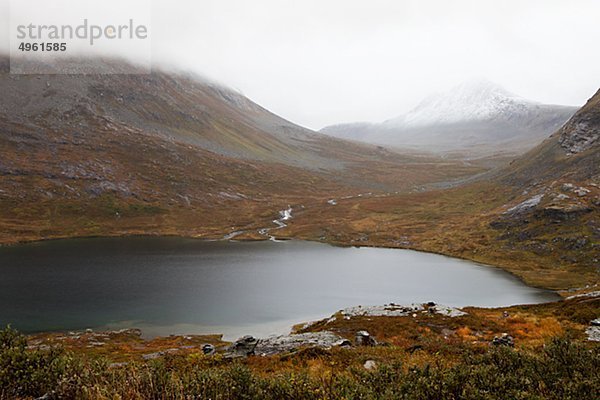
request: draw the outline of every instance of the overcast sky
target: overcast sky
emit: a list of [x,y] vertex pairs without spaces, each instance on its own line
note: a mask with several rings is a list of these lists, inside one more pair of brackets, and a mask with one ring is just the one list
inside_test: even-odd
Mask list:
[[[233,87],[272,111],[299,124],[315,129],[334,123],[353,121],[380,121],[402,114],[431,92],[447,89],[471,78],[487,78],[522,96],[547,103],[582,105],[600,86],[600,1],[595,0],[295,0],[153,0],[151,36],[154,62],[189,69]],[[7,24],[6,0],[0,0],[0,22],[4,28]],[[6,29],[2,29],[2,47],[6,48]],[[119,13],[119,8],[107,7],[107,12]]]

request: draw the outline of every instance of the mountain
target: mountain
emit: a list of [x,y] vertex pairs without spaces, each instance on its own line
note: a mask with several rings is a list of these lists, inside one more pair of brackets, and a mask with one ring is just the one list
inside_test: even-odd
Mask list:
[[445,93],[435,94],[426,98],[407,114],[391,119],[379,124],[358,123],[335,125],[323,128],[321,132],[335,137],[393,146],[445,152],[464,151],[479,153],[497,152],[501,149],[506,152],[521,153],[534,146],[559,128],[578,109],[574,107],[540,104],[510,93],[501,87],[485,80],[466,82]]
[[45,238],[98,235],[143,234],[175,234],[191,236],[218,237],[235,230],[254,232],[268,225],[287,205],[303,205],[335,194],[344,195],[383,190],[409,190],[416,186],[468,176],[480,172],[482,167],[411,154],[400,154],[376,146],[340,140],[303,128],[275,115],[237,92],[200,77],[157,70],[149,74],[120,74],[124,65],[120,61],[95,59],[88,62],[104,62],[116,73],[105,75],[17,75],[8,73],[8,57],[0,58],[0,227],[0,243]]
[[336,199],[335,208],[325,204],[318,208],[308,209],[294,219],[285,233],[291,237],[327,241],[335,243],[407,248],[444,254],[473,260],[505,269],[535,286],[556,289],[587,288],[592,291],[599,284],[600,248],[600,90],[561,127],[539,144],[503,167],[486,173],[461,185],[444,189],[398,194],[382,197]]

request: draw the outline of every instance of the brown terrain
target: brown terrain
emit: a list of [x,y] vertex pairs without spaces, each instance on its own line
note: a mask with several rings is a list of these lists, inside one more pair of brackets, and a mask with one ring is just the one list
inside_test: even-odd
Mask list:
[[382,148],[333,139],[297,126],[276,116],[237,93],[200,78],[156,72],[151,75],[11,75],[7,73],[8,60],[2,59],[0,115],[0,244],[65,237],[145,234],[150,235],[179,235],[216,238],[241,229],[254,231],[266,225],[287,205],[317,202],[332,194],[342,196],[365,192],[410,191],[430,184],[464,178],[489,169],[486,160],[469,164],[456,160],[445,161],[433,156],[392,152]]

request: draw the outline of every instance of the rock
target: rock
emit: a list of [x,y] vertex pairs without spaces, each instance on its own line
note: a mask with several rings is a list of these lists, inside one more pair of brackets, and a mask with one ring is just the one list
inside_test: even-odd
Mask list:
[[226,358],[231,358],[246,357],[255,354],[255,349],[259,340],[250,335],[246,335],[241,338],[237,339],[229,348],[225,355]]
[[424,308],[418,304],[404,305],[398,305],[391,303],[391,305],[362,307],[363,306],[350,307],[342,310],[341,313],[344,317],[365,316],[387,316],[391,317],[400,316],[407,316],[416,311],[420,311]]
[[265,356],[282,353],[295,351],[301,348],[310,347],[326,349],[338,346],[347,346],[351,345],[349,341],[329,331],[316,332],[296,334],[274,336],[262,339],[258,343],[254,349],[255,354]]
[[335,345],[333,346],[340,347],[351,347],[352,345],[352,343],[347,339],[342,339],[333,344]]
[[586,150],[592,146],[600,137],[600,131],[597,124],[582,119],[578,119],[581,109],[570,121],[561,128],[561,133],[559,141],[562,147],[566,150],[568,154],[575,154]]
[[525,212],[539,205],[545,194],[539,194],[528,199],[508,209],[504,214],[517,214]]
[[[361,307],[361,306],[351,307],[341,310],[341,313],[345,319],[349,319],[349,317],[362,316],[367,316],[376,317],[380,316],[393,317],[416,316],[415,312],[425,310],[424,306],[420,304],[400,305],[390,303],[389,305]],[[457,308],[437,304],[430,302],[435,305],[431,306],[427,305],[427,309],[429,312],[451,317],[458,317],[468,314]]]
[[377,365],[376,361],[372,360],[367,360],[363,365],[363,366],[366,370],[371,371],[377,369]]
[[574,191],[579,197],[583,197],[590,193],[590,190],[586,188],[580,187],[574,190]]
[[571,198],[567,195],[561,193],[556,195],[555,195],[554,199],[558,201],[560,201],[569,199]]
[[375,346],[377,345],[377,341],[369,334],[369,332],[362,330],[363,331],[358,331],[355,336],[355,342],[357,346]]
[[586,329],[586,333],[588,336],[588,340],[591,341],[600,342],[600,318],[596,318],[598,319],[593,320],[590,322],[590,326]]
[[566,299],[569,300],[577,298],[597,297],[600,297],[600,291],[593,291],[587,293],[579,294],[567,297]]
[[586,333],[588,337],[588,340],[591,341],[600,342],[600,318],[596,318],[598,319],[595,319],[590,322],[590,326],[586,329]]
[[166,350],[142,355],[143,360],[152,360],[165,355],[175,353],[179,351],[180,350],[176,348],[172,348]]
[[202,352],[206,355],[213,355],[216,351],[215,347],[211,344],[206,344],[202,345]]
[[145,360],[150,360],[155,359],[163,355],[162,352],[154,352],[156,353],[151,353],[142,355],[142,358]]
[[499,337],[495,337],[492,341],[492,345],[499,346],[505,346],[514,347],[514,338],[506,333],[504,333]]

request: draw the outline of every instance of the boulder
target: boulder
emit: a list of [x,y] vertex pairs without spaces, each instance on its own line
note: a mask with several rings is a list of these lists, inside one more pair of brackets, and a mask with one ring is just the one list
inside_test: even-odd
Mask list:
[[375,346],[377,345],[377,341],[366,331],[365,330],[361,330],[356,333],[355,338],[355,342],[357,346]]
[[366,370],[371,371],[377,369],[377,362],[373,360],[367,360],[363,365],[363,366]]
[[254,354],[255,349],[259,340],[250,335],[246,335],[241,338],[237,339],[228,349],[225,355],[226,358],[231,358],[246,357]]
[[492,341],[492,345],[499,346],[505,346],[514,347],[514,338],[506,333],[503,333],[500,337],[496,336]]
[[216,351],[215,347],[211,344],[204,344],[202,347],[202,352],[206,355],[213,355]]

